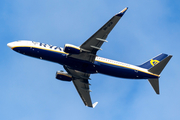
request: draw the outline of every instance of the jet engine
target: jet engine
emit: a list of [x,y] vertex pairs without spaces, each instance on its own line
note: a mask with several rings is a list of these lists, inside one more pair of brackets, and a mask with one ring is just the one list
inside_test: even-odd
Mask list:
[[79,54],[80,52],[80,48],[76,46],[69,44],[65,44],[64,48],[64,52],[72,54]]
[[59,71],[57,71],[56,74],[56,79],[64,81],[69,81],[69,83],[72,79],[72,76],[65,72]]

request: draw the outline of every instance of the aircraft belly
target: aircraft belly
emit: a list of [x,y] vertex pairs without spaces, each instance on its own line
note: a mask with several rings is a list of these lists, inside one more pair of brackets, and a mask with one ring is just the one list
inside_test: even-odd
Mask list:
[[91,74],[96,73],[100,73],[116,77],[128,78],[141,79],[158,78],[154,76],[141,71],[136,71],[138,70],[131,69],[121,66],[114,65],[95,61],[94,64],[89,62],[73,58],[69,57],[66,56],[66,54],[54,51],[46,50],[37,48],[27,47],[17,47],[12,50],[14,50],[22,54],[37,58],[54,62],[64,65],[67,65],[73,69],[81,71],[87,73]]
[[67,57],[66,60],[65,66],[66,65],[72,68],[73,69],[81,71],[87,73],[91,74],[96,73],[97,73],[97,69],[96,71],[97,67],[97,66],[90,62],[77,59],[69,57]]

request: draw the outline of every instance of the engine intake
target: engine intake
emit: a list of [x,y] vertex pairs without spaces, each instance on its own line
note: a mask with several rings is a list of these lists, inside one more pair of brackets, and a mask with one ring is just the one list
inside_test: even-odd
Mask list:
[[56,79],[64,81],[70,81],[68,82],[72,81],[72,76],[65,72],[57,71],[56,74]]
[[74,54],[79,54],[80,52],[80,48],[76,46],[69,44],[65,44],[64,48],[64,52]]

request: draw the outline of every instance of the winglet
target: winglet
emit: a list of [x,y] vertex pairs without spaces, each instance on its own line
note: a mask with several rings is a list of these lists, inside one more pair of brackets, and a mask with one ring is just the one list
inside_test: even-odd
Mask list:
[[99,102],[95,102],[93,105],[93,108],[95,108],[98,103]]
[[122,10],[122,11],[115,15],[116,16],[122,17],[127,10],[129,8],[127,7]]

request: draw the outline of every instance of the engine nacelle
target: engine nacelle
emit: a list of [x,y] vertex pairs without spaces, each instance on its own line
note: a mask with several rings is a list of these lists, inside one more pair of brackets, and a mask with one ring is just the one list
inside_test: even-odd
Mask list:
[[68,82],[72,81],[72,76],[65,72],[57,71],[56,74],[56,79],[64,81],[70,81]]
[[64,48],[64,52],[74,54],[79,54],[80,52],[80,48],[76,46],[69,44],[65,44]]

